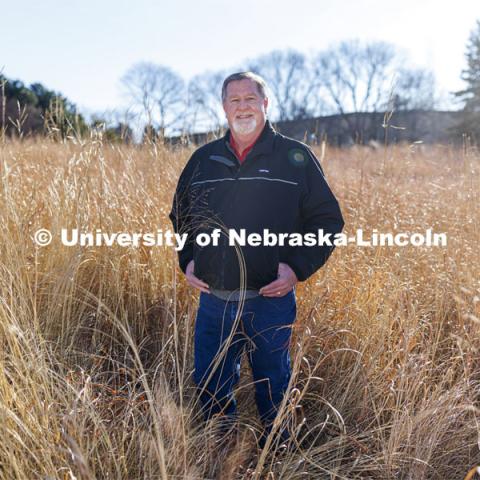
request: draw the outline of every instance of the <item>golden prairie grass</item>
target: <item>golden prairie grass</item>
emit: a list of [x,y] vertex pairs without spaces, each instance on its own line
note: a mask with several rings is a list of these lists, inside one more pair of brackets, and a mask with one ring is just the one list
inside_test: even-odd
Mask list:
[[[244,371],[238,390],[241,426],[237,438],[220,439],[215,424],[202,425],[192,379],[193,331],[197,294],[188,288],[177,267],[176,253],[169,247],[64,247],[57,238],[61,228],[111,232],[150,232],[171,227],[167,217],[178,175],[192,150],[147,146],[111,146],[96,137],[82,142],[12,141],[1,145],[0,228],[0,479],[206,479],[210,478],[327,479],[462,479],[479,463],[479,358],[480,302],[479,229],[480,155],[474,151],[441,147],[399,146],[377,151],[359,147],[346,150],[327,149],[322,159],[326,176],[340,203],[346,222],[345,231],[423,232],[428,228],[447,234],[447,247],[338,247],[325,267],[297,289],[298,311],[292,350],[294,377],[279,420],[291,425],[297,434],[293,450],[282,453],[273,439],[262,452],[254,441],[259,432],[249,371]],[[41,227],[57,235],[48,247],[36,247],[31,237]]]

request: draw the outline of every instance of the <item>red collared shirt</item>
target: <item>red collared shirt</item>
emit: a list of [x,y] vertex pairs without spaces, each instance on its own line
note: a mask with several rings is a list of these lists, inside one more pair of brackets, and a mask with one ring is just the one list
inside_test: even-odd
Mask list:
[[240,154],[238,145],[235,141],[233,136],[230,132],[230,137],[229,141],[232,148],[233,149],[236,156],[240,162],[241,164],[244,161],[247,155],[253,147],[258,139],[260,135],[253,141],[253,143],[248,146],[247,146]]

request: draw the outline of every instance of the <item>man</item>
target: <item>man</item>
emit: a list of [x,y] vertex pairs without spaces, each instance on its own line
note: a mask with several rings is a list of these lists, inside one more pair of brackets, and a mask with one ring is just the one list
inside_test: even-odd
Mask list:
[[[170,217],[176,233],[188,233],[186,246],[179,253],[179,262],[189,284],[201,292],[195,327],[194,379],[199,388],[205,420],[220,414],[226,420],[235,419],[236,405],[233,390],[239,379],[240,357],[246,346],[255,384],[257,408],[265,428],[261,445],[269,433],[290,380],[289,342],[296,313],[294,288],[297,282],[306,280],[325,263],[333,250],[333,246],[248,245],[230,245],[228,231],[262,234],[265,229],[276,234],[287,233],[340,233],[344,224],[339,206],[325,179],[321,166],[308,146],[276,132],[267,118],[268,99],[264,80],[253,72],[241,72],[225,78],[222,89],[222,101],[229,127],[225,136],[196,150],[183,171],[179,180]],[[199,233],[211,234],[217,228],[223,232],[216,244],[200,246],[196,240]],[[289,437],[285,431],[280,431],[283,438]]]

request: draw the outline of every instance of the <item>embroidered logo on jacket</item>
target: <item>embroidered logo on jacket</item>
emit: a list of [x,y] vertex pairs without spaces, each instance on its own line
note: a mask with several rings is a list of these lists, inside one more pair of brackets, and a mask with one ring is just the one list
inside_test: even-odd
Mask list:
[[295,148],[288,151],[288,156],[290,163],[298,167],[305,167],[308,161],[308,157],[306,153],[302,150],[297,148]]

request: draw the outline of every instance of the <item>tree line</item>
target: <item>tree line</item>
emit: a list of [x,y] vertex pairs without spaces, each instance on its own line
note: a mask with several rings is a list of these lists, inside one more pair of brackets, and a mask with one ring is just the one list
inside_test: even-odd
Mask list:
[[[0,126],[4,135],[46,134],[64,136],[70,134],[82,135],[90,129],[99,129],[111,140],[132,141],[134,129],[143,131],[143,138],[152,140],[204,131],[220,131],[225,125],[220,95],[223,80],[232,71],[251,70],[265,78],[270,90],[269,118],[278,122],[293,121],[329,115],[340,115],[353,135],[364,127],[357,122],[364,117],[349,114],[363,112],[374,113],[419,110],[434,110],[438,104],[438,96],[433,73],[425,69],[408,67],[408,59],[392,45],[384,42],[361,42],[356,39],[338,43],[325,50],[308,55],[295,50],[277,50],[246,61],[228,71],[208,71],[186,81],[168,66],[146,62],[134,64],[121,78],[123,92],[128,103],[126,107],[115,111],[109,117],[96,116],[88,123],[68,99],[38,83],[27,86],[17,80],[11,81],[0,74]],[[467,68],[461,73],[467,87],[454,95],[464,102],[462,121],[457,132],[466,134],[478,141],[480,136],[480,20],[475,29],[471,32],[466,51]]]
[[93,129],[100,128],[109,140],[131,141],[134,136],[130,127],[120,122],[113,126],[107,126],[104,120],[94,117],[88,122],[73,103],[60,93],[49,89],[40,83],[34,83],[28,86],[19,80],[8,79],[5,75],[0,74],[0,130],[1,138],[14,136],[21,139],[26,136],[45,135],[58,139],[63,139],[69,136],[80,137],[87,135]]
[[159,136],[187,132],[220,130],[225,124],[220,95],[223,79],[233,70],[249,70],[259,74],[265,79],[269,87],[270,107],[269,117],[274,121],[283,122],[329,115],[342,115],[352,132],[360,128],[348,114],[359,112],[383,112],[393,110],[430,110],[436,107],[436,92],[434,74],[427,69],[405,68],[406,60],[393,45],[383,42],[362,43],[355,40],[342,42],[326,50],[308,56],[296,50],[277,50],[248,61],[229,71],[206,72],[196,76],[187,82],[167,66],[144,62],[133,65],[121,79],[129,104],[131,115],[145,125],[149,132]]
[[28,86],[19,80],[12,80],[0,73],[0,124],[2,135],[15,135],[21,138],[32,133],[44,133],[50,130],[60,135],[65,135],[70,124],[78,129],[85,130],[87,125],[83,117],[76,111],[76,106],[60,93],[50,90],[40,83],[34,83]]

